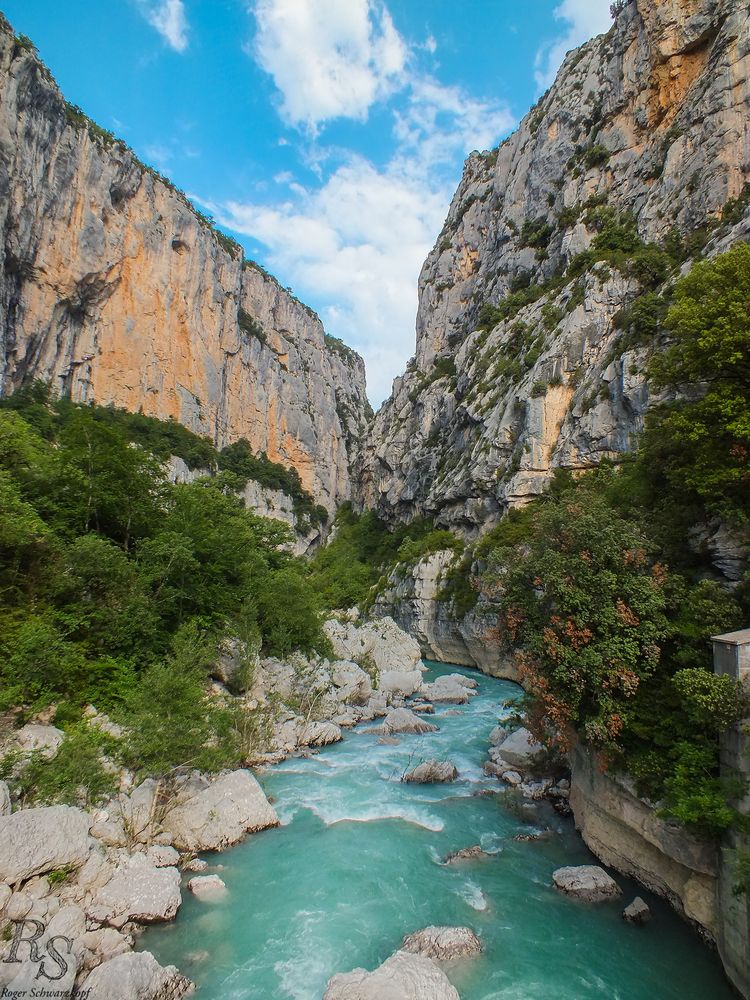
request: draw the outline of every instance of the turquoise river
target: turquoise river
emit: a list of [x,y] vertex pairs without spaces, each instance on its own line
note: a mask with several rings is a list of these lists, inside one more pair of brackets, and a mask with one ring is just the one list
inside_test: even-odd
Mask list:
[[[593,862],[569,820],[562,819],[544,802],[525,818],[500,795],[501,783],[482,774],[490,731],[503,713],[502,702],[518,693],[514,685],[465,671],[479,681],[479,694],[466,706],[438,708],[432,719],[441,729],[426,736],[403,736],[398,745],[382,745],[372,725],[347,732],[342,742],[309,759],[292,759],[259,775],[279,814],[282,827],[255,835],[223,855],[204,855],[219,871],[229,890],[220,902],[199,901],[187,892],[176,922],[146,931],[140,943],[164,964],[173,963],[197,982],[199,1000],[321,1000],[328,979],[334,972],[376,967],[397,949],[404,934],[432,924],[468,925],[484,940],[483,956],[445,967],[464,1000],[731,1000],[717,958],[667,906],[617,874],[624,895],[619,902],[586,906],[554,891],[550,875],[558,866]],[[400,782],[403,772],[424,758],[453,760],[460,777],[453,785],[414,786]],[[654,920],[644,927],[629,926],[621,918],[622,907],[640,893],[653,908]],[[489,856],[444,866],[440,861],[447,853],[480,843]],[[513,838],[550,826],[555,834],[530,843]],[[431,676],[461,668],[429,664]]]

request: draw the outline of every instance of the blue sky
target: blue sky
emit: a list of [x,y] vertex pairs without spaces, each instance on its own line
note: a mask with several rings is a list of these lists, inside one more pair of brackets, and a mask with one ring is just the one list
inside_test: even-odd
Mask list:
[[248,252],[319,312],[328,330],[356,348],[366,359],[371,400],[378,405],[413,352],[418,272],[440,229],[468,151],[492,147],[511,130],[549,83],[568,49],[610,26],[608,0],[319,0],[0,0],[0,7],[16,29],[32,38],[68,98],[128,142],[140,157],[159,168],[242,242]]

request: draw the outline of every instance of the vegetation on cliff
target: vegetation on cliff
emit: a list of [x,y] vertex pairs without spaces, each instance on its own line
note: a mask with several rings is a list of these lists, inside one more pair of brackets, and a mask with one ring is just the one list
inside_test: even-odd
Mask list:
[[[292,534],[284,524],[251,515],[236,494],[242,477],[228,469],[188,484],[172,484],[164,477],[163,456],[176,450],[203,461],[211,447],[178,426],[49,398],[46,387],[36,386],[0,403],[0,656],[0,708],[18,710],[23,718],[50,704],[56,705],[55,723],[69,728],[71,737],[53,763],[40,759],[23,773],[24,795],[67,799],[83,785],[94,798],[108,782],[99,758],[103,747],[139,771],[161,774],[176,765],[219,766],[241,760],[246,727],[230,708],[206,697],[207,680],[219,638],[234,636],[245,650],[277,655],[328,648],[320,624],[319,603],[302,563],[285,550]],[[90,703],[128,726],[129,737],[118,749],[106,736],[80,724],[83,708]],[[12,771],[15,761],[7,758],[3,767]]]
[[741,625],[750,610],[750,579],[731,592],[714,579],[710,561],[690,544],[689,530],[717,515],[733,531],[746,531],[750,509],[750,318],[750,247],[741,243],[725,255],[698,265],[676,284],[665,324],[671,340],[651,361],[651,380],[668,391],[672,400],[651,411],[638,453],[617,470],[605,467],[574,482],[568,474],[558,473],[553,489],[524,511],[513,536],[492,538],[483,586],[485,596],[498,606],[500,640],[517,653],[527,689],[526,709],[530,724],[542,739],[564,747],[578,737],[600,752],[605,764],[631,772],[643,793],[659,800],[668,814],[705,834],[716,834],[739,819],[731,805],[739,792],[735,782],[719,779],[718,736],[747,713],[747,702],[734,682],[711,673],[709,636]]

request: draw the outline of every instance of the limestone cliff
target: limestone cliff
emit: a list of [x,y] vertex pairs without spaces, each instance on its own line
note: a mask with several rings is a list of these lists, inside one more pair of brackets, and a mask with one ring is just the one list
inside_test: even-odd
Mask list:
[[[637,279],[614,266],[596,264],[575,275],[570,263],[595,241],[602,208],[633,222],[643,243],[702,235],[706,253],[716,252],[750,233],[747,196],[740,199],[740,218],[719,225],[724,205],[742,195],[750,178],[750,38],[748,0],[628,0],[610,32],[569,53],[554,85],[496,152],[470,155],[443,229],[421,272],[416,355],[376,418],[361,459],[360,501],[392,521],[426,513],[470,536],[495,522],[506,508],[542,492],[555,466],[582,469],[629,450],[650,401],[643,361],[657,342],[637,343],[614,320],[642,288]],[[507,314],[479,329],[482,307],[501,304]]]
[[30,378],[42,378],[77,400],[116,405],[157,417],[175,419],[221,446],[243,437],[275,461],[297,468],[305,488],[330,510],[351,495],[350,461],[367,419],[364,368],[359,356],[326,336],[319,318],[262,270],[242,260],[241,248],[213,229],[172,185],[141,164],[129,149],[66,103],[47,70],[4,21],[0,26],[0,391],[6,393]]

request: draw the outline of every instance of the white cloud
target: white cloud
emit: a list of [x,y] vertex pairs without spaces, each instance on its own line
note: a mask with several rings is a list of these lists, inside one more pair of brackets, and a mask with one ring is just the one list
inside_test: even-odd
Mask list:
[[188,45],[188,25],[183,0],[140,0],[139,5],[144,16],[150,25],[158,31],[168,45],[178,52],[184,52]]
[[312,132],[323,122],[340,117],[364,120],[371,106],[391,93],[398,84],[406,65],[408,49],[380,0],[256,0],[254,7],[257,29],[253,52],[260,66],[272,76],[282,98],[281,115],[289,124],[307,126]]
[[[341,116],[364,120],[373,103],[398,94],[398,101],[392,109],[395,149],[387,165],[378,167],[364,157],[311,142],[298,151],[306,167],[319,177],[319,186],[303,187],[282,172],[275,179],[286,186],[269,205],[258,200],[208,205],[219,222],[264,246],[264,262],[303,299],[315,303],[328,331],[355,347],[366,360],[369,395],[376,405],[389,394],[392,379],[414,352],[418,275],[442,225],[455,187],[457,163],[472,149],[492,147],[516,122],[504,103],[476,99],[457,86],[447,86],[417,70],[419,45],[407,46],[394,27],[382,0],[255,0],[254,11],[258,27],[253,54],[272,77],[281,94],[280,113],[285,122],[315,136],[326,121]],[[431,37],[426,44],[428,55],[437,45]]]
[[514,123],[506,108],[470,98],[458,88],[445,88],[433,80],[416,80],[411,87],[407,109],[396,117],[397,152],[383,170],[364,158],[350,154],[316,190],[290,184],[283,200],[270,205],[234,202],[208,206],[221,223],[264,244],[268,266],[306,300],[312,299],[319,307],[326,329],[357,349],[366,360],[370,398],[377,405],[389,394],[392,380],[414,352],[418,274],[443,223],[455,183],[455,160],[474,148],[492,146]]
[[567,52],[600,33],[607,31],[612,23],[610,12],[611,0],[564,0],[554,11],[555,18],[566,23],[567,28],[564,34],[556,40],[543,45],[537,52],[535,77],[540,92],[551,86]]

